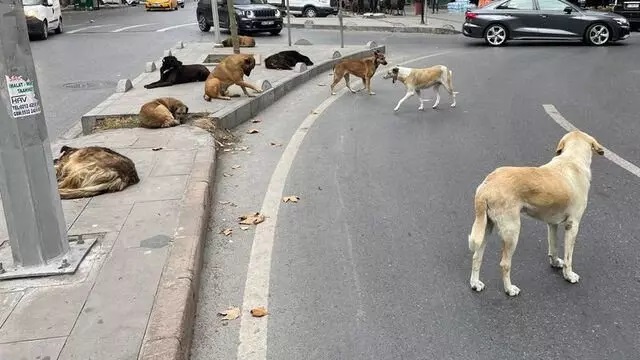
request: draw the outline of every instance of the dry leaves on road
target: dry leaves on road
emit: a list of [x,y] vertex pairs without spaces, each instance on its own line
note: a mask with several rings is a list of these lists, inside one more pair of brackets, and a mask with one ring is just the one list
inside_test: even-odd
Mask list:
[[240,309],[237,307],[230,307],[226,310],[218,313],[218,315],[223,316],[222,320],[233,320],[237,319],[240,315]]
[[250,213],[239,217],[240,222],[238,223],[245,225],[256,225],[263,222],[265,220],[265,216],[259,213],[260,212],[256,212],[254,213]]
[[263,121],[259,119],[254,119],[253,121],[252,119],[252,123],[259,123]]
[[263,307],[259,307],[252,309],[250,312],[253,317],[262,317],[268,315],[268,311]]
[[151,151],[158,151],[163,149],[163,147],[156,147],[151,149],[153,150]]
[[286,202],[291,202],[296,203],[301,199],[297,196],[293,195],[294,196],[288,196],[283,198],[283,202],[288,203]]
[[230,177],[234,175],[227,173],[223,173],[223,177]]
[[255,129],[251,129],[246,132],[249,134],[254,134],[259,133],[259,130],[258,130],[254,128]]
[[228,228],[223,230],[222,229],[221,234],[224,234],[225,236],[229,236],[232,234],[233,230],[230,228]]
[[270,142],[270,145],[275,147],[279,147],[283,146],[283,144],[274,142]]

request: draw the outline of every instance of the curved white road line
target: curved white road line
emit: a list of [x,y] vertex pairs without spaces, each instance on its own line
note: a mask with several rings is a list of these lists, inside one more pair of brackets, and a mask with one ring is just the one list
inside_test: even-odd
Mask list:
[[112,24],[107,24],[103,25],[98,25],[88,26],[70,31],[65,32],[68,34],[72,34],[77,33],[82,31],[87,30],[104,27],[108,26],[112,26]]
[[[266,221],[256,226],[250,257],[245,285],[239,336],[237,359],[242,360],[265,360],[267,353],[267,331],[268,317],[254,318],[248,314],[248,310],[261,306],[268,308],[269,288],[272,254],[278,215],[285,183],[293,162],[302,143],[310,128],[329,106],[347,92],[346,86],[335,95],[330,97],[320,104],[310,115],[306,117],[292,136],[283,153],[271,177],[260,212],[268,217]],[[402,65],[428,58],[446,54],[450,51],[445,51],[405,61],[396,65]]]
[[146,26],[155,25],[153,24],[138,24],[140,25],[135,25],[124,27],[111,31],[113,33],[118,33],[123,31],[132,29],[141,27]]
[[188,26],[192,26],[197,25],[197,22],[192,23],[184,24],[172,26],[156,30],[156,32],[164,32],[175,29]]
[[[605,147],[604,148],[605,152],[604,156],[608,159],[637,177],[640,177],[640,168],[621,157],[614,152]],[[554,105],[550,104],[543,104],[543,106],[548,115],[558,124],[566,130],[569,131],[577,130],[577,127],[576,127],[563,117],[555,107]]]

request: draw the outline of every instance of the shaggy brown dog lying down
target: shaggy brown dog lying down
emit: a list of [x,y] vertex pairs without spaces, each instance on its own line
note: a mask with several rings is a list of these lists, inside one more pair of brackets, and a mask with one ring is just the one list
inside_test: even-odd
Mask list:
[[181,124],[181,116],[188,114],[188,107],[180,100],[170,97],[164,97],[155,99],[144,104],[139,111],[140,127],[151,128],[161,128],[177,126]]
[[234,54],[224,58],[213,70],[205,82],[205,91],[204,98],[207,102],[215,98],[229,100],[228,91],[229,86],[234,85],[240,86],[247,97],[255,97],[247,92],[246,87],[250,88],[259,93],[263,91],[250,83],[244,81],[244,76],[250,76],[251,72],[255,66],[255,60],[252,54]]
[[[548,256],[551,267],[562,269],[564,278],[571,283],[578,283],[579,277],[572,269],[573,251],[581,219],[587,206],[591,177],[592,154],[604,155],[604,148],[595,138],[579,130],[575,130],[564,135],[558,143],[555,156],[547,163],[538,167],[518,167],[510,166],[498,168],[488,175],[477,188],[474,201],[475,219],[468,239],[469,247],[473,254],[470,282],[471,288],[477,291],[482,291],[485,285],[478,279],[486,241],[486,235],[495,226],[503,241],[502,258],[500,262],[504,289],[509,296],[517,296],[521,290],[510,279],[512,257],[518,243],[522,213],[547,224],[548,234]],[[557,241],[557,232],[560,225],[564,226],[564,260],[558,256]]]
[[[249,36],[238,36],[239,47],[255,47],[256,44],[254,38]],[[233,38],[229,37],[221,42],[224,48],[225,47],[231,47],[233,46],[232,39]]]
[[95,146],[82,148],[76,148],[64,146],[60,150],[61,156],[53,161],[61,199],[71,199],[96,196],[104,193],[120,191],[131,185],[136,184],[140,181],[133,161],[126,157],[108,148]]

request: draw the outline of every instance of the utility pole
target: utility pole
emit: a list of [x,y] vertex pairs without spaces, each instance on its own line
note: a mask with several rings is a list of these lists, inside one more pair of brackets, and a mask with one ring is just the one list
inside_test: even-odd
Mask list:
[[287,19],[287,23],[288,41],[288,46],[291,47],[292,45],[291,36],[291,32],[290,13],[289,0],[286,0],[286,5]]
[[70,245],[60,198],[47,129],[42,108],[34,63],[30,46],[22,1],[0,0],[0,192],[6,221],[14,267],[9,270],[0,265],[0,279],[44,275],[73,272],[88,250],[85,243],[80,257],[75,245]]
[[218,0],[212,0],[211,0],[212,16],[213,21],[214,25],[214,42],[215,46],[219,46],[221,44],[220,35],[219,17],[218,8]]
[[[426,23],[426,15],[428,7],[428,0],[422,0],[423,2],[423,7],[421,15],[421,25],[425,25]],[[430,0],[433,1],[437,1],[435,0]]]
[[338,0],[338,7],[339,5],[338,14],[340,30],[340,34],[341,48],[344,48],[344,33],[343,24],[342,5],[342,1],[344,0]]
[[229,29],[231,33],[234,54],[239,54],[240,52],[238,38],[238,32],[236,18],[236,14],[235,9],[233,5],[233,0],[227,0],[227,4],[229,17]]

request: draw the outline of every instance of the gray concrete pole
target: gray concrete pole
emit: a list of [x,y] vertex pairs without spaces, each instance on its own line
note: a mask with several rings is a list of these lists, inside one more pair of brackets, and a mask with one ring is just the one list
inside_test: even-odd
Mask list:
[[65,222],[58,190],[46,125],[42,108],[36,74],[29,41],[22,2],[13,0],[0,0],[0,119],[0,191],[7,225],[14,265],[25,267],[45,265],[62,256],[70,251]]
[[342,6],[342,0],[338,0],[339,8],[338,14],[340,30],[340,34],[341,48],[344,48],[344,38],[343,25]]
[[219,16],[218,11],[218,0],[211,0],[212,16],[213,21],[214,25],[214,43],[217,45],[221,43],[220,36]]
[[286,7],[287,17],[287,21],[288,27],[287,25],[288,39],[288,46],[290,47],[292,46],[291,35],[291,30],[290,15],[290,11],[289,0],[286,0]]
[[239,54],[240,52],[238,38],[238,31],[237,27],[236,16],[233,0],[227,0],[227,4],[229,17],[229,29],[231,33],[234,54]]

